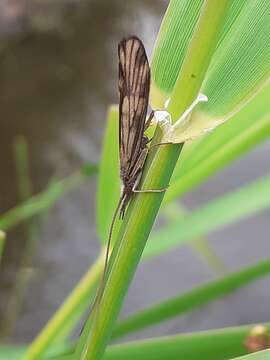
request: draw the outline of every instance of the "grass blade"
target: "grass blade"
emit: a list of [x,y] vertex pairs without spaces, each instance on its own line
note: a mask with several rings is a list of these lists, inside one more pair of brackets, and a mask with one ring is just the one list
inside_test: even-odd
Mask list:
[[111,106],[108,111],[107,124],[103,144],[103,148],[99,171],[99,175],[97,199],[97,228],[100,239],[104,245],[107,241],[108,233],[113,213],[120,194],[119,167],[118,142],[118,108],[115,106]]
[[197,109],[214,117],[219,117],[226,116],[247,101],[270,76],[270,4],[268,0],[256,0],[246,2],[236,20],[227,33],[215,54],[203,85],[202,90],[209,98],[208,103],[203,104]]
[[171,249],[175,246],[182,244],[204,234],[240,220],[257,212],[266,209],[270,207],[270,176],[266,176],[248,185],[221,197],[195,210],[191,213],[182,217],[177,221],[172,222],[154,233],[149,240],[145,249],[143,256],[147,258],[160,254]]
[[97,282],[103,270],[104,254],[102,254],[95,263],[84,276],[76,287],[66,299],[57,312],[53,316],[30,345],[27,350],[23,358],[29,360],[40,359],[48,350],[55,341],[69,333],[75,323],[76,324],[88,306],[92,294],[96,287]]
[[[137,360],[177,360],[181,359],[188,360],[228,360],[233,357],[246,354],[246,350],[244,346],[245,339],[254,325],[245,325],[243,326],[213,330],[187,334],[183,334],[133,342],[111,346],[107,350],[103,360],[124,360],[128,359]],[[264,325],[270,332],[270,323]],[[256,360],[269,360],[269,358],[263,359],[253,359]]]
[[177,296],[143,310],[123,320],[118,324],[116,326],[113,333],[113,338],[117,338],[153,325],[180,315],[204,305],[218,298],[234,291],[265,275],[269,274],[270,270],[270,261],[267,260],[228,275],[222,278],[196,288],[182,295]]
[[224,167],[269,137],[270,133],[270,116],[268,108],[265,105],[270,97],[270,83],[244,108],[239,112],[228,122],[216,129],[210,134],[205,137],[184,154],[183,160],[180,158],[175,170],[171,184],[166,193],[164,204],[169,202],[202,183],[211,175]]
[[81,170],[66,178],[62,180],[53,183],[46,189],[37,195],[34,196],[22,204],[15,207],[8,211],[4,214],[0,216],[0,228],[5,231],[6,231],[28,219],[43,212],[54,205],[57,200],[67,192],[75,188],[85,181],[88,177],[97,173],[98,167],[95,165],[85,165]]
[[5,243],[6,235],[1,229],[0,232],[0,262],[1,264],[2,253],[3,255],[4,247]]

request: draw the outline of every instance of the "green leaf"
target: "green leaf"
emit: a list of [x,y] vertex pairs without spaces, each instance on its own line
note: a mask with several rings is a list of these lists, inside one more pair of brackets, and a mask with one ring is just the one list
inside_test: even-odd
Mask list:
[[[154,108],[163,108],[165,100],[169,97],[172,91],[183,63],[189,43],[195,27],[203,1],[201,0],[171,0],[164,16],[157,41],[155,45],[151,66],[152,74],[151,103]],[[232,0],[230,4],[223,28],[219,35],[218,47],[219,46],[241,11],[242,7],[244,6],[245,0]]]
[[[209,97],[209,102],[201,105],[198,109],[197,114],[201,112],[213,118],[217,116],[222,117],[234,110],[249,99],[266,80],[269,76],[270,54],[270,26],[269,22],[270,10],[269,0],[256,0],[252,1],[238,0],[231,0],[229,8],[222,31],[218,33],[219,40],[209,69],[207,73],[201,90]],[[164,108],[164,102],[172,93],[180,70],[184,63],[184,59],[187,53],[188,45],[194,30],[202,4],[202,0],[171,0],[161,27],[159,37],[154,50],[152,62],[151,104],[153,108]],[[197,73],[189,74],[189,84],[196,78]],[[182,92],[179,97],[186,95]],[[189,62],[194,60],[188,57]]]
[[89,176],[96,174],[98,169],[96,165],[89,165],[84,166],[80,171],[62,180],[51,183],[48,188],[44,190],[39,194],[32,197],[21,204],[11,209],[4,214],[0,216],[0,228],[5,231],[6,231],[26,220],[30,219],[34,216],[43,212],[54,205],[57,200],[67,192],[77,187],[84,182],[87,178]]
[[170,101],[167,109],[174,123],[182,115],[195,99],[197,96],[207,71],[218,41],[218,36],[227,13],[230,2],[227,0],[219,1],[219,6],[210,2],[204,1],[200,11],[200,15],[197,22],[190,41],[188,45],[184,60],[171,93],[170,96]]
[[210,202],[187,215],[183,216],[177,221],[173,221],[168,225],[153,233],[148,242],[144,252],[144,257],[148,258],[169,250],[176,246],[184,243],[202,234],[208,233],[226,225],[231,224],[255,213],[261,211],[270,207],[270,176],[266,176],[254,182],[243,187],[239,190],[234,191]]
[[[139,341],[134,341],[123,344],[114,345],[108,348],[103,360],[123,360],[127,359],[138,360],[177,360],[181,359],[188,360],[227,360],[233,357],[246,354],[246,350],[244,346],[244,342],[246,337],[250,332],[254,325],[245,325],[243,326],[185,334],[181,334]],[[270,330],[270,323],[264,325]],[[269,360],[269,358],[265,358],[264,360]]]
[[195,309],[246,285],[262,276],[269,274],[270,270],[270,261],[267,260],[233,273],[222,278],[196,288],[184,294],[174,297],[136,313],[121,321],[115,328],[113,334],[113,338],[117,338],[135,331],[137,331],[169,319]]
[[165,204],[169,202],[203,182],[211,175],[224,167],[259,143],[268,138],[270,134],[270,116],[269,109],[266,105],[269,100],[270,94],[270,83],[262,89],[258,95],[229,121],[218,128],[185,150],[176,167],[174,173],[170,186],[168,189],[164,200]]
[[120,194],[119,167],[118,142],[118,108],[115,106],[110,106],[108,113],[106,129],[103,143],[103,147],[100,165],[99,176],[97,199],[97,228],[100,239],[104,245],[105,244],[108,236],[109,229],[118,198]]
[[216,52],[213,58],[201,91],[209,97],[208,103],[203,104],[199,107],[198,111],[209,114],[215,118],[224,116],[228,117],[228,113],[234,110],[238,107],[267,80],[269,80],[270,72],[270,2],[267,0],[255,0],[251,1],[246,1],[240,13],[230,28]]

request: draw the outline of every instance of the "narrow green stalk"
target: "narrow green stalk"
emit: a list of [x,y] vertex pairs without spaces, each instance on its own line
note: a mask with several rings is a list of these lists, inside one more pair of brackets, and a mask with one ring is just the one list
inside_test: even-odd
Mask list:
[[193,290],[167,300],[143,310],[121,321],[114,329],[112,338],[114,339],[156,324],[200,307],[218,298],[238,289],[263,276],[269,274],[270,270],[270,261],[268,260],[233,273],[225,277],[198,287]]
[[1,264],[1,260],[4,247],[5,243],[6,234],[1,230],[0,231],[0,262]]
[[186,173],[181,176],[181,180],[174,183],[170,188],[165,197],[163,204],[164,205],[170,202],[177,197],[181,197],[185,193],[196,186],[205,181],[208,177],[224,167],[238,157],[269,137],[270,129],[270,117],[268,113],[261,119],[255,119],[261,121],[255,121],[253,126],[244,131],[223,146],[217,149]]
[[[77,347],[76,356],[81,359],[96,360],[102,357],[113,329],[114,324],[119,312],[130,282],[134,274],[160,206],[164,193],[137,194],[131,203],[127,212],[111,256],[105,289],[98,308],[97,316],[95,316],[89,334],[86,326]],[[229,0],[205,0],[199,20],[187,54],[188,58],[184,63],[181,71],[190,73],[187,79],[186,75],[180,75],[176,83],[176,87],[171,98],[169,109],[174,120],[180,115],[193,100],[201,86],[201,84],[217,42],[217,34],[224,20]],[[142,189],[156,189],[168,186],[176,162],[182,148],[181,144],[157,147],[148,158],[144,170],[142,181]],[[157,130],[153,141],[157,143],[161,140],[162,136],[160,129]],[[179,95],[180,90],[187,94],[183,97]],[[199,49],[195,49],[195,45],[200,48],[200,56],[197,56]],[[191,74],[196,74],[195,79]],[[191,68],[188,62],[192,63]],[[190,81],[191,76],[194,81]]]
[[[203,261],[218,275],[224,275],[227,271],[225,264],[223,262],[215,252],[213,248],[209,245],[206,236],[198,235],[190,242],[189,246],[196,254]],[[182,217],[187,215],[187,210],[183,206],[183,205],[178,202],[174,202],[169,204],[163,209],[163,213],[169,221],[179,221]]]
[[52,344],[62,331],[64,326],[71,320],[74,312],[78,312],[82,306],[82,313],[85,308],[81,305],[86,301],[88,301],[95,288],[103,269],[105,252],[103,251],[96,261],[80,281],[77,286],[67,298],[58,310],[49,321],[29,347],[23,359],[24,360],[33,360],[40,359],[43,354],[48,350],[48,346]]
[[[124,360],[128,359],[137,360],[147,360],[151,359],[160,360],[221,360],[230,359],[233,357],[243,355],[247,353],[244,343],[246,337],[255,325],[246,325],[242,326],[236,327],[186,334],[182,334],[140,341],[135,341],[128,343],[116,345],[109,347],[105,353],[104,360]],[[264,325],[270,332],[270,322]]]
[[[80,355],[82,359],[98,359],[102,354],[121,306],[124,297],[139,261],[146,242],[162,200],[164,193],[150,193],[146,194],[138,194],[132,202],[126,214],[116,243],[111,256],[110,263],[110,273],[107,280],[103,296],[98,308],[98,316],[94,319],[89,338],[87,340],[88,335],[83,332],[77,351]],[[158,189],[168,186],[171,174],[181,150],[181,146],[177,145],[165,146],[157,148],[156,155],[153,160],[148,159],[146,166],[148,168],[147,175],[142,180],[142,189]],[[82,340],[87,338],[86,349]],[[157,132],[161,135],[161,132]]]
[[193,251],[199,258],[202,261],[210,267],[215,274],[219,275],[223,275],[228,272],[228,270],[225,264],[222,260],[217,254],[214,249],[208,242],[207,238],[204,236],[199,236],[190,242],[189,246]]
[[78,186],[85,181],[87,177],[97,173],[98,169],[96,165],[86,165],[79,171],[62,180],[52,183],[48,188],[36,195],[27,200],[22,204],[11,209],[4,214],[0,216],[0,228],[5,231],[6,231],[28,219],[43,212],[49,208],[65,193],[73,189]]
[[[24,244],[24,246],[20,254],[18,274],[17,274],[13,288],[3,317],[2,325],[0,332],[0,338],[2,342],[9,338],[13,330],[20,311],[25,290],[30,278],[31,274],[30,268],[32,259],[34,252],[37,239],[37,224],[32,221],[28,221],[23,225],[23,230],[26,238]],[[14,148],[14,156],[16,171],[19,197],[21,202],[25,201],[31,197],[32,193],[32,185],[29,164],[29,154],[26,139],[22,136],[18,136],[15,141]]]

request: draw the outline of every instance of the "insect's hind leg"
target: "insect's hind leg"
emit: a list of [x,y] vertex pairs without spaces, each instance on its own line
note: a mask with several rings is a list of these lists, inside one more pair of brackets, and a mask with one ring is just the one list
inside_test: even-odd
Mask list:
[[[138,187],[142,174],[142,170],[148,153],[149,149],[145,148],[141,153],[135,165],[134,166],[134,173],[130,175],[136,177],[136,180],[133,186],[132,191],[134,193],[158,193],[163,192],[167,190],[167,188],[157,189],[142,189],[140,190],[136,188]],[[135,172],[136,170],[136,174]]]
[[138,186],[140,182],[142,174],[142,169],[140,173],[139,173],[135,183],[132,189],[132,192],[135,193],[159,193],[164,192],[167,190],[167,186],[166,188],[156,189],[140,189],[142,190],[137,189]]
[[164,192],[166,191],[168,187],[163,188],[159,189],[145,189],[139,190],[135,188],[137,184],[135,184],[132,190],[135,193],[159,193]]

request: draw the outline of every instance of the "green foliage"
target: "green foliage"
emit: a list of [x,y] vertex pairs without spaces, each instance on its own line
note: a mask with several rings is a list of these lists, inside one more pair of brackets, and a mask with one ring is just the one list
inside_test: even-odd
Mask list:
[[[233,357],[246,354],[246,350],[244,346],[245,339],[254,325],[246,325],[237,327],[184,334],[180,334],[169,336],[132,342],[123,344],[115,345],[107,349],[104,359],[109,360],[122,360],[126,359],[139,360],[177,360],[181,359],[190,360],[228,360]],[[243,357],[243,360],[268,360],[270,358],[260,358],[256,359],[256,355],[260,355],[264,353],[269,355],[268,351]],[[270,323],[264,325],[270,332]]]
[[[270,9],[269,0],[221,0],[217,2],[210,0],[171,0],[161,26],[152,58],[151,104],[154,109],[164,107],[164,101],[171,96],[168,109],[174,121],[184,112],[200,91],[208,95],[209,102],[197,106],[187,121],[187,125],[205,126],[204,131],[217,121],[228,121],[211,133],[187,144],[152,147],[145,166],[140,186],[146,189],[164,188],[171,181],[163,202],[163,207],[190,191],[214,174],[248,151],[269,138],[270,130],[269,100],[270,30],[269,21]],[[102,245],[102,252],[96,261],[62,305],[28,348],[0,348],[0,358],[34,360],[50,358],[66,360],[77,359],[100,359],[114,329],[114,336],[119,336],[178,315],[207,303],[269,272],[269,261],[263,262],[192,290],[187,293],[143,311],[115,326],[115,322],[131,280],[142,255],[144,260],[163,253],[174,247],[268,208],[270,203],[270,177],[266,176],[218,198],[178,218],[178,213],[161,228],[155,231],[145,245],[156,217],[164,194],[139,194],[135,196],[128,209],[123,222],[118,222],[114,234],[114,244],[105,283],[104,293],[101,299],[97,316],[90,317],[75,348],[53,353],[55,343],[67,339],[92,300],[97,280],[101,273],[108,230],[119,194],[118,135],[118,110],[113,105],[109,110],[99,171],[97,199],[97,231]],[[108,347],[104,359],[148,359],[224,360],[245,354],[244,340],[251,326],[174,336]],[[0,229],[5,231],[51,208],[64,193],[78,186],[89,176],[97,173],[97,166],[90,165],[67,178],[53,183],[41,193],[32,197],[0,217]],[[29,196],[29,183],[22,178],[20,192],[24,200]],[[238,359],[265,360],[270,355],[267,351]],[[162,140],[161,131],[158,126],[153,136],[154,145]],[[25,148],[22,142],[18,148],[19,157],[24,156]],[[4,237],[0,231],[0,250],[3,245]]]
[[5,233],[1,230],[0,231],[0,262],[1,260],[1,259],[5,243],[5,239],[6,237]]
[[270,261],[265,261],[242,270],[235,272],[220,279],[198,287],[184,294],[182,294],[143,310],[121,321],[114,330],[113,334],[113,338],[125,335],[131,332],[137,331],[144,328],[182,314],[201,306],[229,293],[257,279],[270,273]]
[[119,169],[118,142],[118,108],[115,106],[111,106],[108,112],[108,116],[106,129],[99,171],[99,178],[97,198],[97,230],[101,241],[106,244],[107,238],[112,217],[114,211],[120,194]]
[[151,235],[144,252],[144,257],[148,258],[162,253],[193,239],[202,234],[205,234],[218,229],[226,225],[231,224],[255,213],[261,211],[270,207],[270,176],[265,177],[257,180],[252,183],[240,188],[212,201],[188,214],[171,221],[168,225],[155,232]]
[[55,181],[50,184],[47,189],[27,200],[20,205],[16,207],[11,209],[0,217],[0,228],[6,231],[22,222],[27,220],[34,216],[39,214],[51,208],[59,198],[72,189],[78,187],[81,183],[85,181],[87,177],[97,173],[97,165],[88,165],[83,167],[80,171],[75,173],[69,177],[59,181]]

